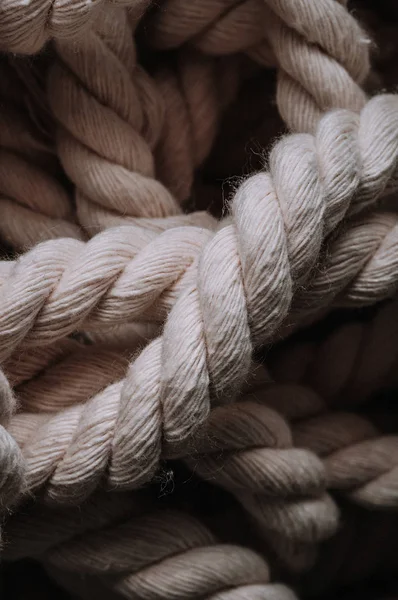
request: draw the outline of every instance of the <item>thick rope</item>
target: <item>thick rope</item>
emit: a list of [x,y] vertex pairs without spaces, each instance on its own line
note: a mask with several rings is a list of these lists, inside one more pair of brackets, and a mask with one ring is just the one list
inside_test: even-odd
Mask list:
[[[207,320],[231,313],[230,298],[235,298],[237,314],[232,326],[243,328],[239,334],[242,341],[249,337],[247,318],[243,316],[249,311],[255,329],[268,329],[263,341],[272,336],[286,318],[295,286],[304,282],[318,257],[322,238],[342,220],[346,213],[365,209],[389,188],[389,178],[395,169],[398,138],[392,117],[398,116],[397,99],[392,96],[381,96],[370,101],[358,120],[356,115],[344,111],[327,114],[320,123],[317,138],[298,134],[279,141],[271,153],[269,173],[260,173],[249,178],[238,190],[232,205],[233,226],[227,224],[214,235],[203,229],[174,229],[151,241],[151,233],[141,229],[110,230],[95,237],[87,244],[70,240],[53,241],[38,246],[7,268],[10,274],[1,289],[0,338],[0,355],[3,360],[23,341],[50,342],[79,328],[88,317],[99,324],[137,319],[167,290],[165,304],[169,310],[176,296],[168,287],[177,281],[179,292],[196,279],[199,293],[204,301],[207,286],[216,284],[229,307],[214,306],[214,317],[207,310],[205,329],[212,327]],[[331,303],[350,285],[351,291],[344,293],[344,302],[367,303],[391,295],[396,287],[397,259],[397,236],[396,215],[374,213],[355,221],[332,242],[309,287],[297,290],[292,309],[295,320],[297,312],[315,313]],[[163,227],[175,221],[141,221],[140,226]],[[154,305],[162,316],[164,303]],[[374,148],[377,143],[380,149],[375,162]],[[352,135],[347,136],[347,126],[352,127]],[[346,260],[348,250],[353,259]],[[213,324],[220,331],[220,323]]]
[[267,365],[273,377],[279,382],[304,383],[317,391],[332,406],[348,407],[366,401],[378,390],[392,388],[397,385],[398,343],[398,304],[396,299],[380,307],[370,319],[341,324],[321,339],[306,340],[296,339],[287,340],[267,356]]
[[157,69],[154,75],[155,82],[165,108],[165,115],[162,132],[155,153],[155,158],[158,177],[180,202],[186,201],[192,192],[195,172],[204,162],[208,156],[215,140],[221,118],[225,110],[235,97],[244,74],[240,66],[239,57],[229,57],[220,60],[204,56],[196,52],[185,52],[178,55],[175,65],[164,65]]
[[[232,59],[221,62],[192,54],[181,59],[177,69],[165,68],[158,71],[155,81],[151,79],[137,62],[131,26],[125,11],[113,9],[104,13],[92,31],[76,46],[67,42],[57,44],[58,61],[52,67],[49,78],[49,102],[58,122],[57,149],[65,171],[77,187],[76,196],[77,213],[80,223],[85,226],[89,235],[112,225],[134,223],[137,216],[151,218],[179,215],[181,211],[179,204],[170,192],[175,192],[179,201],[187,200],[192,186],[194,169],[207,157],[214,140],[222,111],[236,94],[239,80],[239,61]],[[202,221],[201,214],[187,216],[180,215],[181,222]],[[213,89],[216,80],[218,85],[223,85],[223,98]]]
[[[90,584],[90,592],[103,584],[128,599],[133,596],[144,597],[150,593],[153,599],[197,599],[205,597],[221,600],[236,600],[248,597],[254,600],[268,595],[279,600],[294,600],[295,596],[289,589],[281,585],[271,583],[268,563],[252,550],[236,546],[219,544],[211,532],[194,518],[175,511],[159,511],[128,518],[128,512],[143,511],[132,497],[127,495],[129,503],[124,499],[113,498],[113,503],[107,502],[104,509],[99,512],[95,500],[89,503],[76,513],[49,510],[40,515],[40,507],[35,507],[31,513],[18,515],[10,521],[6,533],[11,541],[4,555],[10,557],[40,555],[40,560],[61,578],[67,588],[80,592],[85,589],[84,582],[78,575],[84,575]],[[112,523],[118,516],[124,519],[123,524]],[[83,529],[85,536],[75,535]],[[95,531],[90,531],[96,521]]]
[[7,150],[0,148],[0,208],[1,212],[0,231],[1,238],[15,249],[25,250],[45,240],[56,239],[63,237],[74,238],[78,240],[84,239],[83,234],[79,227],[73,223],[71,200],[62,185],[53,177],[30,162]]
[[[189,3],[184,0],[169,0],[150,19],[149,41],[159,47],[175,47],[191,39],[203,51],[213,54],[224,54],[248,50],[255,60],[268,65],[270,61],[270,46],[275,56],[279,71],[277,102],[282,117],[290,128],[297,131],[313,131],[323,111],[333,108],[346,108],[359,111],[365,103],[365,96],[360,87],[369,71],[368,45],[369,41],[356,21],[337,0],[326,0],[310,3],[306,0],[248,0],[240,4],[232,0],[218,0],[214,2]],[[252,48],[260,42],[260,46]],[[266,37],[266,43],[261,42]]]
[[56,45],[59,60],[53,64],[49,78],[49,102],[53,112],[60,125],[57,137],[57,149],[64,169],[77,188],[76,201],[78,218],[91,234],[97,230],[97,206],[111,213],[119,213],[127,217],[163,217],[178,214],[180,210],[176,201],[162,184],[155,179],[155,168],[153,150],[162,130],[164,111],[156,86],[137,63],[135,44],[125,10],[110,9],[103,12],[94,29],[88,33],[78,46],[65,42]]
[[[23,54],[36,54],[50,38],[72,41],[83,39],[89,29],[99,16],[109,4],[106,0],[96,0],[92,2],[79,2],[75,0],[65,3],[59,0],[34,0],[28,3],[21,0],[1,0],[0,9],[0,50]],[[123,7],[128,7],[136,14],[143,14],[150,0],[117,0],[116,5]]]

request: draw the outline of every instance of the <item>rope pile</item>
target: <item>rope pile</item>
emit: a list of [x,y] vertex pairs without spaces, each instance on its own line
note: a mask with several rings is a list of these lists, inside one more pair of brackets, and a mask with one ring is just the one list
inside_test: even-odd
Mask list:
[[[377,598],[394,598],[398,523],[398,423],[395,399],[398,388],[398,151],[397,41],[398,13],[393,2],[325,0],[0,0],[0,582],[6,598],[92,598],[140,600],[292,600],[332,593]],[[374,590],[366,582],[378,577]]]

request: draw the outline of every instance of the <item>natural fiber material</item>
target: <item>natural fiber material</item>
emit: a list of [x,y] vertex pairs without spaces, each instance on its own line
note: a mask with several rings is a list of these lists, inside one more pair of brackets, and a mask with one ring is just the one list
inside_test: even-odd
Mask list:
[[[15,398],[4,375],[0,371],[0,478],[0,511],[1,517],[14,506],[19,499],[21,493],[25,491],[25,465],[21,451],[14,439],[5,428],[12,410],[15,406]],[[0,531],[0,546],[2,543],[2,536]]]
[[[394,169],[397,142],[396,127],[392,128],[391,117],[398,116],[395,97],[382,96],[371,101],[363,113],[359,125],[359,132],[372,130],[374,134],[367,140],[363,139],[364,146],[369,148],[369,165],[366,169],[366,152],[365,148],[361,160],[363,178],[359,177],[357,159],[350,166],[342,152],[347,142],[347,156],[355,157],[352,146],[357,144],[357,128],[356,117],[348,113],[333,113],[321,122],[315,149],[311,138],[298,136],[284,139],[276,145],[270,157],[271,174],[259,174],[247,180],[238,190],[233,204],[234,230],[229,226],[224,227],[206,247],[202,255],[210,258],[199,261],[199,277],[201,277],[201,263],[214,261],[220,261],[220,255],[212,247],[217,248],[224,238],[231,238],[229,245],[238,245],[239,251],[249,255],[240,257],[243,265],[249,260],[251,246],[255,243],[254,231],[246,227],[245,221],[240,223],[242,210],[252,212],[252,219],[256,218],[261,207],[266,211],[273,209],[273,224],[279,240],[268,240],[266,229],[257,232],[258,254],[271,251],[272,243],[285,248],[284,270],[299,283],[315,262],[323,235],[327,234],[342,218],[351,205],[350,211],[358,211],[377,199],[384,190],[390,174]],[[395,216],[385,217],[386,241],[381,246],[379,239],[373,240],[383,228],[382,218],[376,213],[375,220],[380,219],[380,225],[369,227],[369,236],[364,245],[362,231],[359,252],[366,247],[366,263],[369,259],[369,247],[374,243],[375,252],[387,252],[388,268],[395,274],[394,252],[396,233],[394,223]],[[23,274],[19,275],[25,261],[40,264],[40,250],[45,255],[50,251],[54,262],[58,245],[65,265],[67,255],[77,252],[80,260],[81,246],[71,241],[69,250],[66,240],[59,243],[37,247],[32,254],[22,258],[10,278],[26,280]],[[325,164],[330,173],[322,173],[322,187],[317,163],[314,164],[314,150],[325,144],[325,156],[330,156]],[[370,150],[378,140],[384,160],[373,166]],[[293,286],[283,279],[281,288],[277,289],[277,281],[273,284],[276,293],[284,295],[284,305]],[[289,172],[283,168],[283,161],[288,157],[298,163],[291,182]],[[92,245],[102,252],[107,246],[107,236],[113,235],[111,231],[93,241]],[[262,278],[272,278],[276,268],[282,273],[282,265],[266,264]],[[340,135],[338,128],[345,129],[352,118],[353,130],[352,141]],[[43,281],[40,267],[40,276],[45,287],[43,296],[52,291],[55,282],[48,286],[53,277],[49,273]],[[307,192],[301,196],[288,191],[292,185],[299,187],[310,186],[311,196]],[[355,222],[349,238],[350,245],[356,247],[355,238],[359,224]],[[345,241],[343,232],[343,243],[327,257],[327,261],[334,261]],[[302,217],[299,222],[294,223],[294,201]],[[133,238],[126,230],[115,232],[114,248],[118,235]],[[80,263],[77,267],[84,277],[90,274]],[[279,202],[287,201],[286,192],[291,201],[281,210]],[[347,278],[346,269],[338,271],[336,275]],[[357,273],[359,260],[354,260],[352,267]],[[325,183],[328,179],[330,191],[325,194]],[[319,233],[308,240],[309,231]],[[246,298],[251,299],[250,287],[246,292]],[[346,173],[343,181],[341,174],[342,167]],[[281,307],[278,311],[282,317],[285,310]],[[327,137],[329,126],[331,136],[330,143]],[[278,321],[274,321],[273,328],[282,320],[278,317]],[[186,234],[191,237],[193,232],[190,228]],[[338,173],[340,186],[335,185]],[[31,319],[35,315],[37,308],[33,313],[30,308]],[[6,350],[10,352],[9,337]],[[333,165],[332,157],[336,159],[337,165]],[[313,304],[305,298],[307,306]],[[283,222],[284,230],[278,232]],[[11,291],[11,286],[7,285],[7,292]],[[368,273],[372,269],[366,264]],[[251,210],[251,202],[256,205]],[[22,291],[21,302],[25,298]],[[88,254],[91,258],[91,246]]]
[[330,405],[353,406],[366,401],[379,390],[397,387],[397,357],[398,351],[397,336],[398,320],[397,299],[383,305],[368,318],[359,318],[341,324],[319,338],[309,339],[289,339],[271,352],[267,358],[267,366],[276,381],[285,382],[306,383],[318,392]]
[[69,0],[0,0],[0,345],[0,554],[10,597],[19,589],[12,581],[30,560],[58,586],[36,593],[78,598],[142,600],[294,600],[297,594],[337,593],[334,587],[388,574],[397,566],[394,558],[398,501],[398,432],[394,404],[397,384],[398,274],[398,99],[395,93],[397,48],[392,9],[366,1],[312,0],[131,0],[80,2]]
[[[159,47],[174,47],[192,38],[204,52],[225,54],[250,49],[250,54],[261,63],[269,64],[269,44],[274,54],[280,71],[278,84],[277,101],[282,117],[290,128],[300,131],[313,131],[322,112],[332,108],[361,109],[366,99],[357,83],[362,83],[368,72],[367,46],[369,41],[358,25],[335,0],[323,0],[317,3],[311,3],[306,0],[248,0],[237,5],[233,2],[220,1],[201,3],[188,3],[183,0],[169,0],[156,13],[151,25],[149,40]],[[265,47],[255,47],[256,42],[261,42],[265,36],[267,40]]]
[[[38,52],[50,37],[68,39],[73,43],[76,37],[83,39],[87,31],[103,8],[106,2],[82,3],[73,1],[65,4],[48,0],[44,2],[37,0],[28,4],[18,0],[2,0],[0,25],[1,39],[1,50],[18,53],[31,54]],[[135,13],[142,14],[150,0],[118,0],[117,5],[128,7]]]
[[[175,511],[164,511],[145,514],[139,498],[137,503],[131,496],[127,498],[115,498],[107,507],[97,498],[73,513],[46,511],[46,517],[38,508],[12,520],[5,533],[14,541],[6,552],[5,556],[38,554],[44,563],[55,569],[57,577],[73,591],[77,590],[86,597],[90,589],[96,590],[100,597],[107,597],[101,587],[104,583],[124,597],[141,596],[150,593],[153,598],[197,598],[200,594],[215,598],[243,598],[246,593],[252,598],[260,598],[265,592],[276,598],[291,600],[295,598],[293,592],[283,586],[270,583],[270,574],[267,562],[251,551],[235,546],[218,544],[211,532],[193,518]],[[112,521],[121,516],[125,519],[121,525],[112,525]],[[89,576],[87,580],[72,577],[83,573]],[[138,509],[143,514],[135,518],[130,515]],[[85,538],[75,535],[85,530]],[[87,581],[95,587],[87,588]],[[26,541],[30,545],[27,552]]]

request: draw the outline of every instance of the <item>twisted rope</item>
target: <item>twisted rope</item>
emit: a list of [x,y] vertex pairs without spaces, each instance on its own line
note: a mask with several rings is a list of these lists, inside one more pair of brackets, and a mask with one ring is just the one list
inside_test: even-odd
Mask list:
[[[397,508],[398,469],[397,464],[397,436],[385,436],[374,427],[370,420],[355,414],[340,412],[325,412],[325,406],[313,392],[299,386],[268,385],[229,407],[215,407],[205,425],[196,433],[184,454],[189,465],[200,476],[234,493],[256,523],[258,530],[271,544],[276,541],[276,549],[283,550],[281,558],[286,559],[286,545],[299,542],[308,553],[307,544],[318,542],[336,532],[338,523],[338,510],[329,496],[323,495],[326,488],[331,491],[337,490],[352,501],[373,509]],[[292,435],[282,416],[292,422]]]
[[[226,0],[202,3],[196,6],[182,0],[169,0],[149,19],[150,42],[161,48],[178,46],[191,39],[202,51],[219,54],[232,53],[246,50],[256,60],[267,65],[274,60],[270,55],[270,45],[279,69],[277,102],[282,117],[290,128],[297,131],[313,131],[323,111],[333,108],[362,109],[366,98],[360,87],[369,71],[368,40],[356,21],[338,1],[331,0],[309,3],[305,0],[265,0],[248,0],[242,3]],[[266,43],[261,41],[267,37]]]
[[[156,178],[155,152],[165,181],[175,188],[168,166],[173,139],[160,94],[170,88],[168,111],[179,94],[161,73],[155,82],[138,67],[128,19],[121,9],[98,12],[94,29],[88,29],[76,53],[71,42],[56,41],[59,59],[50,76],[49,95],[59,126],[58,147],[65,168],[76,185],[79,222],[98,231],[118,222],[132,226],[104,232],[85,244],[73,230],[69,238],[44,243],[11,264],[0,264],[0,360],[9,370],[25,410],[38,411],[13,416],[9,430],[19,442],[27,464],[27,490],[43,490],[46,501],[81,502],[102,483],[123,489],[137,488],[152,478],[162,458],[179,456],[192,446],[196,454],[186,459],[206,477],[222,465],[220,484],[235,494],[281,553],[293,560],[297,548],[312,552],[311,546],[336,530],[338,512],[325,488],[342,490],[353,501],[370,506],[396,507],[396,437],[381,436],[367,420],[344,413],[312,415],[315,409],[304,402],[305,419],[292,424],[293,436],[285,419],[301,418],[299,402],[276,408],[248,402],[228,413],[222,405],[211,412],[209,406],[235,398],[251,371],[253,351],[292,329],[299,320],[316,318],[327,306],[364,305],[394,294],[398,279],[398,216],[377,210],[348,222],[331,236],[344,219],[374,205],[377,200],[397,187],[396,165],[398,104],[394,96],[381,96],[368,102],[360,86],[368,72],[366,40],[342,7],[328,0],[310,6],[305,0],[275,0],[271,10],[251,0],[242,5],[251,19],[255,11],[265,19],[268,41],[279,68],[278,104],[289,128],[304,132],[278,142],[271,155],[269,171],[252,176],[237,190],[230,215],[216,231],[190,227],[168,229],[176,224],[198,222],[203,216],[183,217],[177,200]],[[262,597],[263,593],[291,597],[286,589],[269,586],[268,566],[256,555],[241,548],[217,546],[214,537],[188,516],[162,513],[103,529],[44,550],[43,559],[66,585],[81,587],[68,573],[86,574],[98,590],[104,582],[124,597],[154,595],[158,598],[219,598]],[[129,364],[129,357],[99,348],[76,355],[57,345],[33,358],[23,370],[15,365],[19,347],[53,343],[84,326],[103,328],[134,319],[161,321],[167,317],[163,333]],[[201,85],[194,103],[195,126],[185,139],[195,139],[188,161],[173,155],[184,176],[175,193],[181,202],[189,195],[193,171],[209,152],[223,102],[207,107],[209,130],[201,132],[198,124],[211,77],[206,60],[198,60]],[[23,487],[22,460],[7,433],[4,443],[4,506],[11,505]],[[231,2],[216,0],[223,25],[240,24],[242,7],[230,11]],[[47,218],[63,232],[65,207],[49,198]],[[10,182],[4,169],[5,193],[19,203],[26,192],[18,179]],[[28,206],[36,208],[35,190],[50,181],[32,169]],[[22,158],[6,150],[3,163],[19,174]],[[1,409],[6,417],[12,412],[14,400],[7,391]],[[37,242],[39,224],[22,235]],[[210,45],[224,34],[218,25],[208,39]],[[104,78],[93,77],[93,64],[99,72],[106,63]],[[55,380],[64,377],[58,394],[52,394]],[[214,445],[228,454],[221,459],[214,455]],[[262,47],[248,52],[263,61]],[[36,372],[50,360],[56,361],[48,371]],[[320,117],[325,110],[338,107],[344,109]],[[243,24],[246,45],[251,24]],[[230,52],[226,37],[222,52]],[[18,246],[18,233],[9,234]]]
[[195,170],[202,165],[209,154],[215,140],[222,114],[237,94],[243,74],[239,58],[233,57],[220,60],[207,57],[195,52],[186,52],[177,56],[176,65],[165,65],[156,70],[154,79],[165,108],[165,116],[161,135],[155,151],[155,158],[158,177],[180,202],[187,200],[192,192]]
[[69,237],[79,240],[83,239],[83,235],[79,227],[73,223],[71,200],[62,185],[54,178],[33,164],[13,153],[4,149],[0,149],[0,205],[1,213],[0,234],[3,240],[15,248],[25,250],[47,239],[56,239],[60,237]]
[[[7,284],[1,287],[0,340],[0,355],[3,361],[23,341],[50,342],[79,328],[89,318],[98,324],[116,323],[139,318],[167,290],[156,310],[164,316],[163,306],[169,310],[177,296],[173,289],[177,281],[178,293],[196,279],[202,302],[209,302],[216,289],[206,291],[206,286],[216,285],[220,291],[215,295],[226,303],[225,309],[219,304],[212,309],[214,316],[202,305],[205,330],[222,331],[221,322],[208,322],[231,313],[230,298],[234,298],[236,312],[233,328],[244,328],[232,335],[231,342],[238,334],[248,350],[249,333],[246,312],[250,312],[253,323],[253,341],[262,329],[265,342],[286,318],[294,288],[305,281],[318,256],[322,239],[340,222],[347,212],[363,210],[389,188],[389,178],[395,169],[398,139],[392,118],[398,114],[396,97],[383,95],[370,101],[358,120],[353,113],[337,112],[326,115],[320,124],[317,137],[296,134],[278,142],[271,153],[269,173],[260,173],[249,178],[238,190],[232,205],[233,226],[226,224],[214,235],[203,229],[174,229],[155,239],[142,227],[148,225],[153,229],[175,225],[178,221],[139,221],[141,228],[110,230],[99,235],[86,244],[73,240],[61,240],[39,245],[11,266],[7,264]],[[292,308],[294,321],[298,313],[308,315],[339,299],[339,294],[344,290],[344,302],[365,303],[391,295],[396,285],[397,261],[397,228],[395,215],[375,213],[355,221],[331,243],[309,287],[297,291]],[[373,151],[377,143],[380,149],[375,162]],[[354,134],[347,135],[348,123]],[[349,250],[351,261],[346,259]]]
[[135,46],[130,25],[125,11],[115,9],[102,12],[96,24],[96,28],[89,32],[77,47],[67,42],[58,42],[56,47],[59,60],[53,64],[49,77],[49,104],[60,125],[57,136],[57,149],[65,171],[77,187],[76,198],[77,212],[80,222],[88,227],[90,234],[98,228],[97,206],[111,213],[118,213],[128,217],[164,217],[180,213],[178,204],[165,187],[155,179],[155,166],[152,152],[162,130],[164,110],[154,83],[137,63]]
[[[151,511],[134,517],[134,512],[143,512],[142,502],[131,495],[113,498],[112,502],[95,499],[82,506],[78,513],[50,510],[43,514],[39,507],[10,520],[6,529],[11,544],[5,549],[5,556],[12,558],[23,556],[39,555],[41,561],[60,577],[66,587],[80,593],[85,590],[84,581],[79,575],[84,575],[90,586],[88,591],[99,590],[104,585],[124,597],[151,595],[159,600],[169,598],[181,599],[206,597],[227,600],[246,597],[259,598],[269,594],[279,600],[294,600],[294,594],[285,586],[271,583],[268,563],[252,550],[236,546],[219,544],[211,532],[194,518],[176,511]],[[84,536],[75,535],[84,531]],[[119,526],[117,518],[123,521]]]
[[[90,27],[109,5],[106,0],[96,0],[92,2],[79,2],[75,0],[65,3],[59,0],[34,0],[28,3],[21,0],[2,0],[0,6],[0,50],[23,54],[34,54],[40,51],[47,41],[51,38],[66,39],[70,42],[83,39]],[[116,6],[129,7],[135,15],[143,14],[150,0],[117,0]]]
[[[185,458],[189,466],[200,475],[234,492],[244,505],[254,505],[250,513],[255,514],[262,530],[300,542],[313,543],[329,535],[335,529],[337,522],[337,509],[325,494],[326,476],[320,461],[312,453],[293,448],[290,430],[285,421],[275,411],[247,402],[222,409],[213,409],[205,428],[200,430],[188,447],[174,448],[174,454]],[[22,410],[40,413],[35,415],[25,411],[13,419],[11,429],[27,458],[27,484],[32,490],[44,484],[47,498],[56,502],[69,500],[57,486],[57,479],[64,469],[63,461],[68,453],[67,440],[66,421],[57,414],[52,417],[48,415],[69,407],[68,414],[83,409],[76,404],[96,395],[104,399],[102,389],[113,384],[127,369],[125,358],[108,350],[94,348],[72,354],[15,389]],[[89,449],[95,438],[90,436],[85,449],[81,448],[72,467],[73,478],[84,486],[85,461],[91,462],[92,453]],[[49,453],[48,444],[53,436],[58,439],[57,449],[53,442]],[[62,381],[55,394],[52,385],[54,381]],[[265,446],[262,452],[251,449],[260,445]],[[196,455],[206,453],[206,458],[198,461]],[[232,452],[240,450],[236,460]],[[58,434],[54,436],[54,427],[59,427]],[[225,453],[232,451],[230,461]],[[241,464],[234,471],[234,462]],[[259,425],[252,427],[258,417]],[[95,428],[93,436],[99,432]]]
[[[294,441],[298,446],[307,447],[321,455],[326,454],[324,462],[328,475],[328,488],[343,491],[348,498],[358,503],[371,508],[397,508],[398,504],[396,491],[398,486],[398,464],[397,457],[398,437],[393,435],[389,436],[384,436],[377,432],[369,420],[349,413],[331,413],[298,425],[293,430]],[[328,439],[326,431],[334,432]]]
[[[15,406],[15,398],[8,382],[3,373],[0,370],[0,479],[0,514],[2,519],[7,512],[10,512],[25,491],[25,465],[21,451],[17,444],[6,428],[13,409]],[[2,546],[2,526],[0,529],[0,549]]]
[[396,368],[398,355],[397,336],[398,327],[397,310],[397,299],[379,308],[373,317],[365,321],[355,321],[340,325],[327,335],[318,340],[287,340],[267,356],[267,366],[275,380],[280,382],[303,383],[314,389],[333,406],[345,406],[365,402],[377,389],[392,387],[396,384]]
[[[47,437],[46,431],[54,430],[59,448],[53,457],[62,456],[64,461],[57,467],[56,483],[51,494],[69,497],[74,494],[85,494],[97,484],[107,466],[110,484],[126,487],[137,486],[152,477],[161,455],[167,455],[175,445],[187,439],[207,417],[210,407],[210,395],[235,394],[247,376],[251,362],[252,344],[261,344],[274,335],[278,325],[277,316],[283,321],[288,309],[288,278],[275,279],[281,272],[280,240],[276,240],[277,253],[271,253],[254,242],[248,243],[256,228],[242,220],[238,207],[235,212],[236,226],[227,225],[216,234],[205,249],[199,262],[198,287],[188,284],[176,302],[165,325],[163,336],[150,343],[132,364],[125,380],[111,386],[82,406],[73,407],[53,417],[43,425],[44,429],[32,442],[33,454],[40,455],[40,442]],[[380,251],[388,266],[392,262],[393,268],[387,267],[388,278],[380,277],[382,260],[375,260],[375,268],[368,259],[359,268],[361,273],[354,276],[350,265],[348,281],[340,279],[346,297],[366,301],[366,293],[370,288],[360,269],[372,277],[373,268],[377,271],[377,281],[383,282],[383,289],[395,289],[397,279],[396,260],[396,226],[390,227],[396,216],[374,214],[371,218],[370,236],[373,250]],[[246,284],[244,296],[235,292],[243,284],[232,276],[241,269],[232,270],[230,242],[234,240],[236,230],[240,231],[240,246],[246,253],[240,262],[248,284],[252,282],[251,265],[255,263],[262,286],[254,295]],[[87,427],[95,434],[95,422],[101,429],[101,446],[94,445],[95,463],[86,471],[85,449],[87,442]],[[12,351],[16,338],[20,341],[25,333],[18,312],[14,330],[8,337],[3,356]],[[83,465],[79,485],[65,477],[70,460]],[[275,270],[261,270],[261,261],[254,262],[259,253],[275,258]],[[246,195],[241,189],[236,198],[244,203],[250,203],[254,197],[253,193]],[[49,476],[39,468],[35,485],[41,485]],[[267,233],[270,222],[265,219],[258,220],[258,206],[256,206],[256,223],[263,223]],[[246,307],[252,309],[251,334],[248,329]],[[381,227],[375,236],[373,219],[380,219]],[[310,245],[303,236],[304,250],[310,250]],[[321,268],[319,277],[330,280]],[[342,255],[343,264],[348,261],[345,249]],[[217,255],[217,261],[211,262],[211,251]],[[269,182],[268,176],[260,175],[260,180]],[[236,299],[231,313],[230,298]],[[14,316],[16,304],[14,294],[12,309]],[[242,190],[254,191],[245,183]],[[315,236],[312,226],[307,238]],[[282,311],[276,300],[287,308]],[[32,308],[25,314],[31,318]],[[133,425],[130,414],[136,415]],[[213,268],[215,276],[208,278]],[[200,307],[196,296],[200,292]],[[269,242],[274,243],[273,231]],[[315,276],[312,285],[317,289]],[[294,261],[288,268],[294,270]],[[145,440],[139,433],[145,431]],[[65,436],[57,435],[64,430]],[[243,304],[236,303],[240,297]],[[106,405],[106,420],[103,411]],[[225,254],[225,261],[219,260]]]

